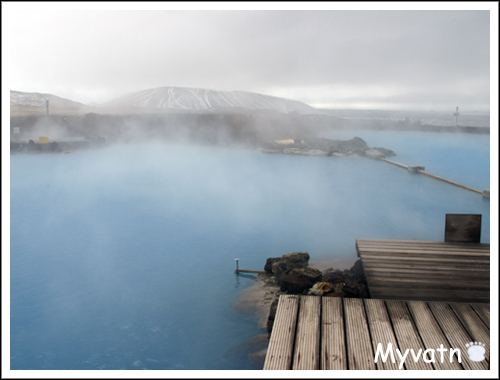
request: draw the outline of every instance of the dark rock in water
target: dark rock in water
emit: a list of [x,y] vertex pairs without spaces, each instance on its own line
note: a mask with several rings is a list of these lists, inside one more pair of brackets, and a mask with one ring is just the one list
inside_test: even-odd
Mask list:
[[299,268],[303,268],[308,266],[310,255],[306,252],[293,252],[284,255],[276,261],[272,263],[272,273],[276,276],[278,280],[285,274],[294,269]]
[[267,322],[266,325],[267,332],[270,334],[272,330],[276,314],[279,301],[279,297],[277,296],[270,306],[270,309]]
[[50,151],[55,152],[59,151],[59,147],[58,143],[54,141],[55,142],[50,143],[49,148]]
[[353,266],[348,270],[341,271],[337,269],[337,270],[326,272],[323,275],[323,281],[332,283],[332,293],[328,294],[330,296],[335,296],[355,298],[369,298],[369,293],[365,276],[361,260],[357,260]]
[[283,276],[280,281],[280,289],[282,292],[286,292],[290,294],[301,294],[308,291],[315,283],[320,281],[322,277],[322,273],[318,269],[307,267],[303,268],[297,268],[292,270],[288,273]]
[[279,298],[276,298],[272,303],[270,307],[270,310],[268,319],[274,321],[276,315],[278,303],[279,303]]
[[357,260],[354,264],[349,270],[349,271],[355,278],[360,279],[366,278],[365,277],[365,275],[362,263],[362,260]]
[[334,284],[345,281],[345,272],[343,272],[337,269],[333,270],[335,271],[330,271],[323,274],[323,281],[328,282],[332,284]]
[[358,137],[354,137],[350,140],[347,141],[351,144],[351,145],[353,148],[364,149],[368,149],[368,146],[364,140]]
[[40,150],[40,146],[36,144],[35,143],[33,140],[29,140],[28,144],[27,145],[27,150],[30,151],[35,151]]
[[272,267],[273,263],[280,260],[280,258],[268,258],[264,267],[264,270],[269,274],[273,274],[272,269]]

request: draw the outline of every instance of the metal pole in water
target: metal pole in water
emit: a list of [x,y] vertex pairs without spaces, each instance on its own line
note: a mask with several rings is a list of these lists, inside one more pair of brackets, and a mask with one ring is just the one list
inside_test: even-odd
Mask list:
[[235,259],[236,263],[236,273],[240,272],[239,271],[239,258],[237,258]]
[[458,111],[459,109],[458,105],[456,108],[456,112],[453,114],[456,118],[456,126],[458,126],[458,116],[460,115]]

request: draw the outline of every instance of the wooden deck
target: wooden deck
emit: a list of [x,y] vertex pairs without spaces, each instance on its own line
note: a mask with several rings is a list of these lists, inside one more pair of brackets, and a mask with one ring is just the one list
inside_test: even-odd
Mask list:
[[[489,304],[456,303],[369,299],[359,299],[309,296],[281,295],[279,302],[269,346],[264,366],[264,370],[409,370],[483,370],[488,368],[488,357],[490,340],[489,321]],[[486,359],[478,362],[470,360],[465,344],[472,342],[484,342],[486,350]],[[381,343],[385,354],[388,343],[392,343],[395,360],[393,364],[389,356],[385,364],[380,357],[375,364],[374,360],[378,344]],[[435,363],[424,361],[422,355],[426,349],[436,350],[441,344],[447,349],[444,353],[442,364],[440,353],[435,351]],[[420,359],[415,361],[410,350],[402,366],[396,350],[404,353],[408,348],[418,354],[418,350],[422,349]],[[449,348],[460,349],[461,364],[455,354],[450,364]],[[431,357],[429,352],[426,357],[429,361]]]
[[376,240],[356,239],[356,246],[357,252],[362,261],[370,293],[372,298],[386,299],[469,302],[490,302],[490,245],[486,244],[385,240]]

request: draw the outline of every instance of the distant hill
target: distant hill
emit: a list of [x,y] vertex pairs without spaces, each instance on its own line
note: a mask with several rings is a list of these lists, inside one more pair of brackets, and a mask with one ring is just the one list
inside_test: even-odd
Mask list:
[[100,105],[99,108],[122,109],[131,109],[158,110],[178,112],[229,112],[251,110],[249,111],[269,110],[283,113],[296,112],[300,114],[313,114],[319,112],[314,108],[299,101],[242,91],[219,91],[194,88],[163,87],[131,93],[120,97]]
[[26,92],[14,91],[10,90],[10,102],[11,116],[34,115],[42,115],[46,114],[46,105],[45,101],[49,99],[49,112],[55,114],[79,114],[89,112],[91,112],[92,108],[84,104],[50,94],[33,92]]

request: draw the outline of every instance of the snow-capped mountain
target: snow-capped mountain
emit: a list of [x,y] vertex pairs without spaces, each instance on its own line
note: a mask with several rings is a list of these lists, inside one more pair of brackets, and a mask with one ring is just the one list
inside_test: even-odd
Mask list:
[[301,114],[310,114],[319,112],[316,109],[304,103],[297,101],[254,93],[239,91],[221,91],[193,88],[165,87],[152,89],[131,93],[112,100],[101,105],[101,107],[135,107],[151,109],[179,111],[214,111],[232,108],[242,108],[252,110],[274,110],[282,113],[286,113],[295,111]]

